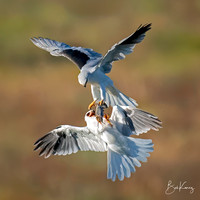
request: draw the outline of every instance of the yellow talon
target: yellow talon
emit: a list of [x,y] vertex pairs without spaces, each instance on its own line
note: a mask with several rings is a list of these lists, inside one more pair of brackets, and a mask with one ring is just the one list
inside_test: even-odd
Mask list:
[[109,123],[112,128],[113,126],[109,119],[110,118],[108,114],[104,114],[104,117],[108,123]]
[[99,103],[100,107],[101,105],[102,107],[104,100],[101,100]]
[[95,104],[97,100],[94,100],[90,105],[89,103],[88,110],[92,110],[91,109]]

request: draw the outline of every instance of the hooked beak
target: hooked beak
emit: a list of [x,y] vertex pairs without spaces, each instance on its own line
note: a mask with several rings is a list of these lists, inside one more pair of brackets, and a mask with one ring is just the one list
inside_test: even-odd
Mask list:
[[95,115],[95,111],[93,110],[91,110],[89,114],[89,117],[91,117]]
[[86,87],[88,80],[89,79],[87,79],[84,85],[84,87]]

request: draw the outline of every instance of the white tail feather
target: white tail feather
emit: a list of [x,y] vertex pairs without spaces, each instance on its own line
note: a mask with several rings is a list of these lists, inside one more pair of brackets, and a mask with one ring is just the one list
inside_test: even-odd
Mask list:
[[146,139],[142,139],[127,137],[127,142],[128,140],[127,147],[127,152],[123,154],[115,152],[110,149],[108,149],[107,160],[107,165],[108,169],[107,176],[108,179],[112,179],[112,181],[115,181],[117,176],[120,181],[122,181],[125,177],[129,178],[131,176],[131,172],[135,172],[135,166],[140,167],[141,165],[140,161],[145,162],[147,161],[147,157],[151,156],[150,155],[149,152],[153,152],[153,145],[152,140]]

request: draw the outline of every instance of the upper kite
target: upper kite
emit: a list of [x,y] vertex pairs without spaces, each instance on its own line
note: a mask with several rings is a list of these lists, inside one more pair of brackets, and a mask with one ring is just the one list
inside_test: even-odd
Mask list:
[[49,52],[54,56],[63,56],[69,59],[77,65],[80,70],[78,78],[80,84],[86,87],[87,83],[91,84],[92,95],[94,100],[98,101],[104,100],[108,106],[120,105],[125,106],[138,106],[134,99],[128,97],[122,93],[114,87],[113,82],[106,74],[110,72],[112,67],[112,62],[115,61],[124,59],[126,54],[127,55],[134,51],[133,50],[136,44],[141,42],[144,38],[147,31],[151,29],[151,24],[147,24],[145,25],[140,25],[136,31],[132,34],[118,43],[112,46],[105,56],[103,56],[96,52],[91,49],[80,47],[72,47],[67,44],[41,37],[37,38],[35,37],[30,40],[36,45],[36,46]]

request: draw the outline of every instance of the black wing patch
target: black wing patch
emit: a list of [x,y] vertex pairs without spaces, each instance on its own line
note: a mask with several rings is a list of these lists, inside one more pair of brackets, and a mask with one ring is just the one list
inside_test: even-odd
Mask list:
[[141,24],[136,31],[137,32],[135,32],[120,44],[120,45],[124,45],[136,43],[140,43],[143,38],[141,38],[141,35],[146,33],[147,31],[151,29],[151,24],[149,24],[142,26]]
[[81,70],[82,68],[87,62],[90,58],[84,53],[78,50],[69,49],[65,49],[64,51],[63,49],[63,54],[75,63],[79,68]]
[[80,148],[76,140],[75,136],[67,136],[64,132],[52,133],[50,132],[35,142],[35,144],[36,146],[34,150],[38,150],[40,148],[41,150],[39,154],[41,156],[45,155],[45,158],[47,158],[52,155],[64,155],[74,153],[81,149]]
[[126,125],[130,128],[131,131],[135,131],[135,128],[131,119],[128,115],[126,111],[123,109],[123,112],[125,116],[125,121]]

